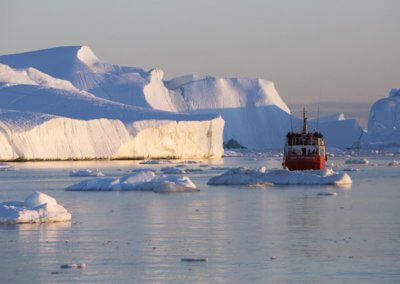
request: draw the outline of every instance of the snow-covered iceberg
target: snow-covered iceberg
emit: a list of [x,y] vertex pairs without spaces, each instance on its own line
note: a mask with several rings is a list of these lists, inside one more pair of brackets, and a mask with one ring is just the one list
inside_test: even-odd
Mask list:
[[151,191],[159,193],[189,192],[199,191],[196,186],[187,176],[173,176],[175,175],[168,176],[164,175],[158,176],[152,171],[138,171],[128,175],[118,178],[101,178],[85,180],[79,183],[71,185],[64,190],[69,191],[108,191],[119,190],[126,191],[130,190],[145,191]]
[[368,131],[362,140],[362,146],[373,148],[400,147],[400,89],[392,89],[389,93],[388,97],[379,100],[374,103],[371,108],[368,120]]
[[8,224],[31,223],[46,223],[66,221],[71,221],[71,214],[62,206],[57,203],[56,199],[50,196],[40,192],[34,192],[26,197],[26,198],[23,202],[17,201],[9,201],[0,203],[0,224]]
[[[97,145],[91,145],[92,151],[102,152],[99,158],[123,158],[170,157],[177,158],[190,157],[197,158],[218,157],[222,155],[222,139],[226,141],[233,139],[249,149],[282,149],[287,131],[301,128],[301,120],[291,115],[289,109],[276,90],[273,82],[261,79],[228,78],[188,75],[165,81],[163,71],[158,69],[146,71],[140,68],[121,66],[103,63],[88,46],[69,46],[0,56],[0,82],[4,83],[0,88],[0,108],[41,113],[81,120],[107,119],[121,121],[125,130],[111,126],[111,132],[128,133],[129,138],[122,148],[99,151]],[[341,114],[325,119],[321,117],[319,130],[325,135],[327,146],[343,148],[357,145],[363,132],[355,120],[346,120]],[[68,144],[70,154],[62,153],[70,158],[93,158],[93,154],[86,156],[70,152],[86,152],[88,149],[76,149],[77,145],[72,146]],[[136,139],[140,132],[145,139]],[[109,129],[109,125],[101,125],[102,129]],[[35,155],[27,155],[31,158],[42,158]],[[316,128],[312,121],[309,128]],[[20,156],[25,156],[22,148]],[[73,130],[65,129],[67,134]]]
[[267,170],[263,169],[257,170],[240,167],[238,168],[230,169],[221,175],[213,177],[208,181],[208,185],[249,185],[267,183],[271,183],[275,185],[347,185],[353,183],[349,175],[345,173],[335,172],[331,169],[319,170],[298,171],[278,170]]
[[57,79],[31,67],[23,69],[16,69],[1,64],[0,69],[0,146],[0,160],[65,159],[88,159],[105,158],[109,159],[128,158],[206,158],[219,157],[223,154],[222,143],[222,135],[224,122],[218,115],[184,114],[172,113],[137,107],[99,98],[90,93],[76,88],[68,81]]

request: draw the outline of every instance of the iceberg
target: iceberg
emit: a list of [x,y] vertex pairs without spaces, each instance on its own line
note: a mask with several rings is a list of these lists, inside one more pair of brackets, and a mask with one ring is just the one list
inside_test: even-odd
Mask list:
[[389,93],[388,97],[379,100],[374,103],[371,108],[368,120],[368,132],[363,138],[361,143],[363,147],[372,148],[386,148],[391,147],[400,148],[400,89],[392,89]]
[[222,143],[222,134],[224,122],[218,115],[195,115],[170,113],[139,108],[101,99],[85,92],[51,88],[35,85],[25,85],[4,83],[0,82],[0,107],[7,108],[0,111],[0,142],[3,146],[0,152],[0,160],[67,159],[80,159],[157,158],[169,157],[176,158],[208,158],[219,157],[223,154]]
[[67,221],[71,221],[71,214],[62,206],[57,203],[56,199],[50,196],[40,192],[34,192],[26,197],[26,198],[23,202],[17,201],[9,201],[0,203],[0,224],[9,224],[32,223],[46,223]]
[[[286,133],[292,129],[301,127],[301,121],[290,114],[290,110],[278,93],[273,82],[261,79],[233,78],[223,78],[208,76],[187,75],[165,81],[163,71],[159,69],[143,70],[145,69],[103,63],[88,46],[68,46],[0,56],[0,108],[28,112],[32,112],[85,121],[103,119],[99,127],[103,129],[101,135],[107,135],[106,128],[123,136],[116,139],[124,139],[124,143],[120,143],[110,151],[99,150],[101,145],[91,145],[89,153],[75,145],[67,144],[68,153],[62,153],[62,159],[109,158],[207,158],[220,157],[223,153],[222,142],[233,139],[248,149],[282,149]],[[355,120],[346,119],[341,114],[320,119],[319,130],[325,135],[327,147],[348,148],[358,144],[363,131]],[[14,154],[20,159],[57,159],[57,152],[42,158],[42,155],[25,155],[24,149],[17,149],[21,154]],[[120,121],[123,125],[110,127],[110,120]],[[316,122],[310,121],[310,128],[316,128]],[[84,131],[84,135],[91,137],[91,131]],[[67,134],[74,130],[64,129]],[[9,148],[17,148],[14,144]]]
[[335,172],[331,169],[319,170],[296,171],[282,170],[267,170],[263,169],[257,170],[241,167],[239,168],[234,168],[227,171],[221,175],[213,177],[208,181],[209,185],[254,185],[266,183],[271,183],[275,185],[347,185],[352,183],[350,176],[346,173]]
[[101,178],[85,180],[70,186],[65,189],[67,191],[112,191],[116,190],[127,191],[131,190],[142,191],[152,191],[158,193],[194,192],[198,190],[195,184],[186,176],[168,176],[164,175],[158,176],[152,171],[137,171],[133,173],[119,178]]

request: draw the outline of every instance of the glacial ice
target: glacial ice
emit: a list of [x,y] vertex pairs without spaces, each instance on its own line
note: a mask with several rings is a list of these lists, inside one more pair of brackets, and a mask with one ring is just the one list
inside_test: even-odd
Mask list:
[[382,148],[395,147],[400,148],[400,89],[392,89],[389,93],[388,97],[379,100],[374,103],[371,108],[368,120],[368,131],[361,141],[364,147],[375,148]]
[[31,223],[46,223],[66,221],[71,221],[71,214],[52,197],[40,192],[34,192],[26,197],[26,198],[23,202],[17,201],[9,201],[0,203],[0,224],[8,224]]
[[[0,56],[0,101],[0,137],[0,160],[65,159],[88,159],[105,158],[109,159],[128,158],[208,158],[219,157],[223,154],[222,143],[223,120],[216,114],[180,114],[156,110],[147,103],[123,104],[117,97],[126,95],[120,88],[122,83],[129,95],[126,100],[138,102],[142,99],[135,92],[135,80],[132,80],[133,73],[143,77],[143,84],[147,85],[147,76],[160,78],[162,74],[156,70],[148,72],[139,69],[102,64],[87,47],[65,47],[11,55]],[[108,90],[106,94],[96,96],[86,90]],[[158,88],[151,88],[154,96],[158,94]],[[153,99],[156,103],[161,102],[161,98]],[[134,82],[130,85],[124,85],[127,82]]]
[[227,171],[221,175],[213,177],[208,181],[208,185],[249,185],[267,182],[276,185],[340,185],[351,184],[352,181],[349,175],[345,173],[335,172],[331,169],[319,170],[298,171],[278,170],[279,169],[271,170],[257,170],[240,167],[241,168],[234,168]]
[[[298,129],[301,125],[301,120],[291,115],[289,109],[276,90],[273,82],[260,79],[228,78],[188,75],[165,81],[163,71],[157,68],[147,71],[140,68],[121,66],[103,63],[87,46],[74,46],[47,49],[17,54],[0,56],[0,61],[3,65],[3,80],[5,84],[0,89],[0,107],[23,111],[37,112],[76,119],[87,120],[104,118],[122,121],[131,138],[145,129],[153,129],[146,132],[146,136],[164,135],[162,141],[149,150],[141,141],[132,141],[128,144],[135,144],[134,149],[125,150],[123,157],[145,158],[149,157],[198,158],[218,157],[223,153],[218,143],[233,138],[249,149],[282,149],[286,133],[293,128]],[[358,143],[363,132],[356,121],[345,119],[341,114],[326,119],[321,117],[319,128],[326,138],[326,142],[329,147],[350,147]],[[159,120],[180,122],[187,121],[185,137],[175,137],[172,133],[180,133],[183,129],[175,129],[160,133],[153,130],[165,124]],[[170,147],[180,139],[191,140],[190,145]],[[205,124],[211,121],[213,126],[196,128],[190,133],[190,125]],[[59,102],[61,94],[69,94],[69,100]],[[194,130],[202,132],[196,139],[184,138],[194,136]],[[106,157],[114,158],[116,153],[107,153]],[[80,155],[69,158],[93,158]],[[315,122],[310,121],[310,128],[316,128]],[[222,119],[215,114],[220,114],[225,121],[225,127]],[[191,112],[183,116],[178,112]],[[159,112],[155,110],[169,111],[174,113]],[[32,76],[30,70],[37,75]]]
[[177,176],[173,175],[169,176],[164,175],[158,176],[152,171],[138,171],[128,175],[117,178],[100,178],[85,180],[70,186],[65,189],[67,191],[110,191],[117,190],[126,191],[130,190],[145,191],[152,191],[158,193],[190,192],[198,191],[196,185],[186,176]]

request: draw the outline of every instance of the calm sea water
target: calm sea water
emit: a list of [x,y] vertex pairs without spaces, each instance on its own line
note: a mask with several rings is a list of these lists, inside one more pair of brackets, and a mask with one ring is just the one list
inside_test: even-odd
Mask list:
[[[65,192],[63,188],[86,178],[68,177],[69,170],[80,168],[99,168],[108,176],[120,176],[138,167],[149,167],[132,161],[116,162],[78,162],[22,163],[15,164],[20,170],[12,172],[0,172],[0,201],[22,200],[33,191],[41,191],[54,197],[72,213],[72,223],[29,225],[0,225],[0,283],[77,282],[135,283],[144,282],[214,282],[235,283],[268,282],[400,282],[400,167],[386,167],[388,159],[378,157],[369,161],[378,165],[360,167],[362,171],[349,173],[354,181],[352,187],[347,189],[323,186],[296,186],[257,188],[220,186],[212,187],[206,185],[207,179],[220,173],[204,167],[205,172],[189,175],[202,191],[196,193],[160,194],[145,192]],[[240,157],[214,161],[219,166],[279,167],[281,161],[275,158],[258,158]],[[60,269],[60,265],[68,263],[87,263],[87,269]],[[180,258],[201,258],[208,257],[208,263],[183,263]],[[335,191],[338,196],[317,196],[318,191]],[[343,163],[344,159],[333,159],[334,163]]]

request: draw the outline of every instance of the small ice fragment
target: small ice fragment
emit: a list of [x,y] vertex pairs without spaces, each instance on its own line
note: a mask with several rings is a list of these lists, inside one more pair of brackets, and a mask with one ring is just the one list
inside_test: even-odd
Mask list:
[[183,169],[175,167],[163,167],[162,169],[161,167],[161,172],[163,172],[165,174],[184,174],[186,171]]
[[219,171],[223,171],[224,170],[225,171],[230,169],[227,167],[212,167],[211,170]]
[[357,172],[361,170],[357,168],[345,168],[341,170],[343,171],[352,172]]
[[74,176],[81,177],[91,177],[89,176],[101,177],[105,175],[100,171],[98,169],[94,170],[88,169],[84,169],[86,170],[74,170],[70,171],[69,175],[72,177],[76,177]]
[[196,173],[203,172],[204,170],[200,168],[188,168],[187,170],[186,168],[186,173]]
[[181,261],[184,262],[207,262],[208,260],[208,258],[182,258]]
[[346,164],[367,164],[370,162],[367,159],[363,158],[350,158],[345,161]]
[[323,196],[335,196],[338,195],[334,192],[320,192],[316,195]]
[[73,269],[77,268],[84,269],[86,268],[86,264],[84,263],[82,263],[78,264],[74,263],[72,264],[64,264],[60,266],[60,268],[65,269]]
[[400,161],[394,160],[390,162],[389,161],[388,166],[400,166]]
[[0,171],[14,171],[15,169],[15,167],[6,163],[0,162]]
[[142,161],[138,163],[140,164],[168,164],[173,163],[169,160],[145,160],[147,161]]
[[273,183],[267,182],[253,182],[255,183],[251,183],[247,186],[250,187],[268,187],[273,186]]

